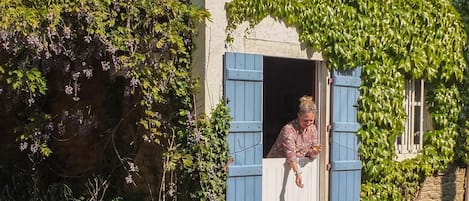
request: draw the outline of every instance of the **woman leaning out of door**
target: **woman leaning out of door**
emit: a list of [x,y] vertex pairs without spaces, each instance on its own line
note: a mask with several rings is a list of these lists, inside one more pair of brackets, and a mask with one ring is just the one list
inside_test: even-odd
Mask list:
[[295,174],[295,182],[298,187],[303,188],[302,173],[298,166],[297,159],[304,157],[316,158],[321,151],[321,147],[318,143],[318,139],[317,130],[315,124],[317,109],[312,97],[310,96],[304,96],[300,98],[299,110],[297,114],[297,118],[284,125],[271,149],[267,155],[268,158],[280,158],[285,157],[291,168]]

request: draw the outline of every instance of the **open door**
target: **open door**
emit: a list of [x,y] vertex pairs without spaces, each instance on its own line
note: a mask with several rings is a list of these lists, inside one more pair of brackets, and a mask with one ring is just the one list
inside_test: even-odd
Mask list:
[[224,84],[225,82],[224,92],[226,100],[230,109],[230,114],[233,119],[228,139],[229,146],[233,161],[229,168],[229,173],[227,191],[227,201],[260,201],[262,194],[262,104],[263,93],[262,91],[263,69],[263,59],[261,55],[234,53],[229,52],[225,54]]
[[361,167],[361,162],[358,156],[358,142],[356,133],[360,126],[357,120],[357,99],[359,95],[358,88],[361,82],[360,75],[361,68],[357,68],[349,71],[333,71],[332,98],[332,124],[331,152],[330,195],[331,201],[360,201]]
[[[316,75],[320,62],[311,60],[298,59],[274,57],[264,56],[263,85],[263,104],[264,108],[263,123],[263,140],[264,156],[268,153],[278,136],[283,126],[297,117],[299,100],[303,95],[312,95],[317,103],[316,94],[316,87],[318,83]],[[299,189],[295,183],[295,176],[285,158],[264,158],[262,162],[262,201],[319,201],[319,159],[300,158],[298,162],[302,174],[304,187]]]

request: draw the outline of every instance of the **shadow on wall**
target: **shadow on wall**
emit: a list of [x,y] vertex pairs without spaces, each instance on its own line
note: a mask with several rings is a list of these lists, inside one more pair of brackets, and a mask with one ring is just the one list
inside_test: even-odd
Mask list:
[[456,200],[456,174],[456,167],[452,166],[451,166],[444,172],[444,176],[441,176],[441,195],[442,201],[452,201]]

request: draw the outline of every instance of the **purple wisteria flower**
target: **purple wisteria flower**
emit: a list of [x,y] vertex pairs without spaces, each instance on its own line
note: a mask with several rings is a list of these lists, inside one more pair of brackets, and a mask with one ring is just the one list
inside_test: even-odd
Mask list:
[[35,130],[34,135],[39,136],[41,135],[41,131],[36,131]]
[[78,80],[78,78],[79,78],[81,73],[80,72],[76,72],[72,74],[72,79],[74,80]]
[[66,39],[70,39],[71,34],[71,30],[70,27],[66,26],[65,26],[63,30],[64,34],[64,36]]
[[131,174],[129,174],[129,175],[125,177],[125,180],[127,184],[134,184],[135,186],[135,183]]
[[47,129],[50,131],[54,131],[54,124],[51,122],[49,122],[47,126]]
[[21,142],[20,145],[20,147],[19,147],[21,151],[23,151],[27,149],[28,145],[28,143],[26,142]]
[[83,73],[84,73],[86,78],[89,79],[93,76],[93,69],[83,69]]
[[65,92],[68,96],[69,95],[73,94],[73,87],[69,85],[66,85],[65,88]]
[[199,143],[202,137],[202,136],[201,132],[197,129],[195,131],[195,142],[198,143]]
[[44,55],[46,59],[48,59],[52,57],[52,54],[47,50],[44,54],[46,55]]
[[144,99],[146,102],[151,104],[152,102],[153,104],[153,96],[152,98],[151,94],[146,94],[145,96],[144,94]]
[[118,64],[120,60],[119,58],[114,55],[112,55],[112,61],[115,66],[118,65]]
[[28,101],[29,108],[30,107],[35,103],[35,100],[32,98],[30,98],[26,101]]
[[54,14],[52,13],[48,13],[46,16],[46,18],[50,21],[52,21],[54,18]]
[[93,20],[93,16],[92,16],[88,14],[87,13],[85,19],[87,23],[91,23]]
[[66,72],[70,72],[70,63],[67,63],[64,70]]
[[129,168],[131,173],[132,172],[138,172],[139,170],[137,166],[132,162],[128,162]]
[[110,63],[106,61],[101,61],[102,70],[104,71],[108,71],[110,68]]
[[132,77],[131,81],[130,79],[130,86],[134,88],[136,87],[138,82],[136,78],[135,77]]
[[84,39],[86,43],[90,43],[91,41],[91,36],[85,36]]
[[38,47],[40,42],[39,39],[39,37],[32,35],[29,36],[28,35],[26,39],[28,44],[29,45],[30,45],[34,47]]
[[151,142],[150,138],[146,135],[144,135],[143,138],[144,141],[150,143]]
[[174,196],[174,195],[176,191],[175,188],[176,190],[176,184],[172,182],[171,182],[169,186],[168,193],[170,196]]
[[32,153],[36,153],[38,150],[38,146],[35,144],[31,144],[30,149]]
[[62,120],[57,126],[59,135],[64,135],[66,129],[65,128],[64,122]]
[[5,31],[0,31],[0,39],[4,40],[3,41],[7,40],[8,37],[8,33]]

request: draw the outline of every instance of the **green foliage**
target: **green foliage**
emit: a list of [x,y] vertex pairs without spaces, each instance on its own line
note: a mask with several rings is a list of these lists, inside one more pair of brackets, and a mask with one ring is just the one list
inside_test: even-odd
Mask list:
[[[329,68],[346,70],[361,66],[363,83],[360,88],[361,95],[358,100],[359,108],[358,118],[362,126],[358,133],[361,143],[359,151],[363,165],[361,196],[363,200],[412,200],[419,187],[420,182],[427,176],[446,167],[458,157],[467,159],[467,134],[466,119],[462,113],[463,109],[467,112],[468,100],[460,98],[467,93],[467,77],[463,72],[466,67],[463,50],[466,42],[466,35],[460,15],[450,0],[438,1],[409,1],[405,0],[383,1],[354,0],[350,1],[307,0],[235,0],[226,4],[229,18],[227,28],[229,34],[235,29],[237,25],[248,20],[252,28],[268,15],[298,29],[300,41],[309,45],[313,50],[322,52],[327,61]],[[427,102],[434,124],[434,130],[425,133],[425,147],[416,158],[399,162],[395,161],[396,157],[394,142],[397,136],[404,132],[404,124],[407,118],[403,107],[404,93],[404,80],[421,79],[427,83]],[[467,21],[469,8],[465,2],[456,7],[463,10],[463,20]],[[232,41],[230,34],[226,41]],[[455,139],[464,142],[457,144]]]
[[[183,189],[192,189],[190,194],[191,200],[207,200],[214,201],[225,200],[226,192],[227,169],[228,157],[228,144],[227,139],[229,131],[231,118],[228,108],[224,102],[220,100],[220,104],[216,106],[212,112],[210,117],[200,117],[196,126],[196,132],[190,134],[188,142],[183,144],[187,144],[186,151],[193,156],[193,161],[187,170],[187,179],[183,181],[188,187]],[[194,183],[198,183],[198,185],[193,185]]]
[[228,161],[229,156],[227,138],[229,132],[231,117],[229,114],[229,110],[223,100],[213,110],[210,117],[202,115],[196,120],[194,115],[183,110],[179,113],[187,115],[187,130],[178,132],[168,143],[168,150],[165,154],[163,180],[166,181],[162,188],[169,193],[159,195],[159,200],[161,200],[177,198],[181,200],[206,200],[217,201],[225,199]]
[[[226,173],[222,171],[213,173],[226,162],[227,153],[226,136],[229,121],[224,104],[217,107],[210,120],[204,119],[195,124],[189,115],[194,113],[194,98],[197,82],[191,75],[191,54],[193,47],[192,38],[197,32],[195,24],[208,18],[208,12],[191,5],[188,0],[115,0],[51,0],[47,1],[25,0],[8,0],[0,2],[0,85],[0,94],[9,96],[0,98],[0,102],[13,114],[18,113],[22,115],[15,118],[16,131],[0,128],[0,133],[8,135],[15,134],[22,151],[31,156],[31,167],[50,166],[53,160],[46,157],[56,154],[48,139],[55,139],[55,144],[64,136],[94,136],[98,139],[110,139],[101,151],[116,153],[117,167],[102,168],[102,173],[110,174],[99,179],[101,186],[108,185],[117,173],[125,176],[125,183],[134,184],[133,176],[138,176],[138,170],[132,160],[134,156],[130,151],[142,141],[153,143],[164,148],[164,178],[175,176],[181,181],[197,179],[198,185],[191,185],[190,198],[203,200],[210,199],[222,200]],[[168,199],[176,199],[184,193],[174,194],[173,189],[183,190],[172,185],[187,185],[183,183],[174,183],[171,178],[161,185],[172,187],[160,189]],[[96,190],[103,199],[112,199],[103,192],[119,192],[125,188],[114,183],[110,191]],[[110,109],[107,100],[94,103],[103,94],[111,94],[114,108]],[[203,139],[189,146],[188,137],[196,134]],[[108,113],[114,114],[113,119],[106,119],[101,109],[104,104]],[[33,184],[44,187],[51,184],[46,180],[39,180]],[[116,143],[116,139],[132,138],[130,143]],[[41,200],[40,196],[28,196],[20,200]],[[36,168],[38,177],[51,173]],[[92,195],[83,195],[82,200]]]
[[[18,141],[20,141],[20,151],[26,151],[28,156],[40,159],[44,156],[47,157],[53,152],[48,146],[49,141],[50,137],[51,128],[49,127],[51,120],[50,115],[44,114],[37,112],[29,112],[25,113],[29,115],[24,117],[27,119],[26,123],[19,127],[15,131],[18,136]],[[43,127],[38,127],[38,125],[46,125]],[[25,149],[29,148],[29,150]]]
[[[461,99],[462,109],[460,121],[458,125],[459,131],[462,135],[459,135],[456,141],[456,145],[455,149],[464,151],[459,151],[455,153],[456,159],[460,161],[464,164],[469,164],[469,114],[469,79],[464,79],[462,83],[457,87],[461,89]],[[462,20],[466,26],[464,26],[466,33],[469,33],[469,2],[466,0],[454,0],[454,4],[455,6],[461,14]],[[464,73],[464,77],[467,78],[469,77],[469,71],[466,70]],[[468,55],[467,45],[465,55],[467,60],[469,59]],[[464,124],[466,126],[460,126]]]

